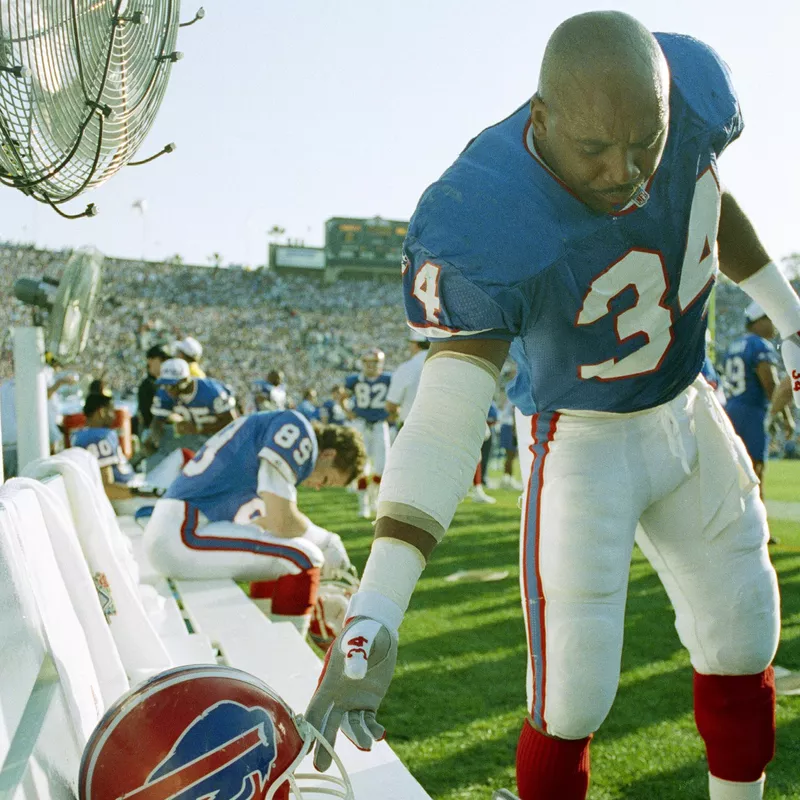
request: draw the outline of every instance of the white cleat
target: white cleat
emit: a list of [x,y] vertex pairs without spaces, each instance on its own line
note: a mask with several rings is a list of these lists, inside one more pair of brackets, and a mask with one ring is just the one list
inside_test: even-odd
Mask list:
[[515,795],[514,795],[509,791],[505,789],[501,789],[493,793],[492,800],[521,800]]
[[358,516],[363,519],[372,519],[372,509],[368,492],[364,491],[359,493],[358,502],[359,500],[359,509]]
[[471,492],[471,498],[473,502],[485,504],[494,504],[497,502],[496,498],[489,496],[481,484],[473,485]]
[[503,474],[500,485],[502,489],[508,489],[512,490],[521,491],[522,489],[522,485],[520,481],[516,480],[513,476],[507,474]]

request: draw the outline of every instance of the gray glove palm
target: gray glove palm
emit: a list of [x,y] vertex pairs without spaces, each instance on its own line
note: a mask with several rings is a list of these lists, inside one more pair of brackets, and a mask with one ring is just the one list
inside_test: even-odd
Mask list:
[[[376,720],[376,713],[390,685],[396,663],[398,639],[396,635],[376,620],[365,617],[356,617],[348,623],[330,647],[319,683],[306,711],[305,718],[334,747],[339,728],[361,750],[370,750],[373,743],[384,738],[385,730]],[[331,756],[320,744],[316,745],[314,765],[321,772],[330,766]]]

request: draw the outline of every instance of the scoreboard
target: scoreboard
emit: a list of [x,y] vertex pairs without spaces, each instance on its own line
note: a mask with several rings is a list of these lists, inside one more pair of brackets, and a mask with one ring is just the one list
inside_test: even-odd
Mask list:
[[334,217],[326,221],[325,242],[326,266],[331,267],[355,266],[399,271],[402,253],[402,246],[408,227],[408,221],[387,220],[379,217],[368,219]]

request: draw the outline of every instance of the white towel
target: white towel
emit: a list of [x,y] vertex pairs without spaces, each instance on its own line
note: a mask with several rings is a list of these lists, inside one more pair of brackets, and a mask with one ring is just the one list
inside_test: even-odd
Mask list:
[[56,561],[75,612],[83,630],[100,685],[104,705],[106,709],[129,689],[129,684],[110,629],[98,599],[98,591],[82,551],[70,512],[59,496],[44,484],[28,478],[15,478],[6,483],[7,488],[29,489],[36,494]]
[[40,479],[48,475],[61,474],[64,478],[73,518],[83,552],[96,583],[104,582],[107,587],[106,614],[115,643],[129,679],[133,685],[173,665],[170,657],[147,614],[139,591],[138,572],[129,541],[121,531],[103,488],[97,461],[89,452],[79,448],[71,448],[51,457],[35,460],[23,470],[26,477]]
[[4,541],[0,547],[15,563],[11,563],[11,574],[21,573],[33,593],[46,647],[54,662],[66,699],[70,716],[80,747],[84,746],[104,711],[102,693],[83,630],[74,610],[50,544],[46,527],[35,493],[20,487],[5,485],[0,488],[0,536]]

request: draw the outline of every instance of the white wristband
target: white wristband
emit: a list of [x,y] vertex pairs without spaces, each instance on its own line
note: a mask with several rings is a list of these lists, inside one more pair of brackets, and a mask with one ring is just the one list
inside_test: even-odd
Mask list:
[[787,338],[800,331],[800,299],[785,276],[774,262],[770,262],[737,285],[759,304],[774,324],[783,339]]
[[373,543],[371,553],[364,570],[359,590],[350,600],[347,617],[366,616],[379,621],[396,634],[425,565],[425,559],[417,548],[400,540],[389,538],[378,538]]

